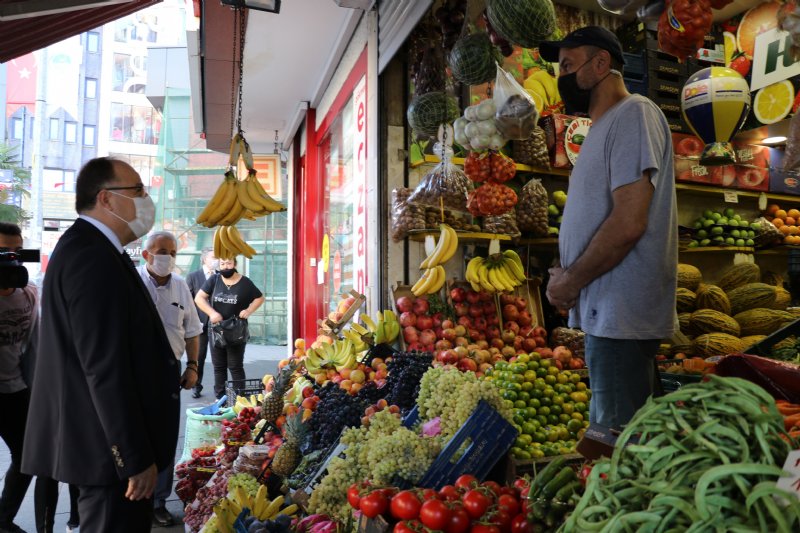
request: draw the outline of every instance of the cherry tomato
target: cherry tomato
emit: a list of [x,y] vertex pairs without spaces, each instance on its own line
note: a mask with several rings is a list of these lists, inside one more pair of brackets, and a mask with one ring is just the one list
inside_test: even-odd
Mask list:
[[585,464],[581,469],[578,474],[578,479],[585,485],[590,474],[593,468],[591,464]]
[[518,514],[520,509],[519,501],[514,496],[503,494],[498,498],[497,504],[499,509],[504,510],[509,513],[512,517]]
[[492,524],[477,523],[472,525],[470,533],[501,533],[501,530],[497,526]]
[[360,495],[359,484],[354,482],[349,488],[347,492],[347,498],[350,505],[355,509],[359,509],[359,504],[361,499]]
[[450,521],[445,529],[445,533],[464,533],[470,529],[471,520],[470,516],[462,506],[461,506],[451,508]]
[[448,501],[453,501],[460,500],[461,494],[455,486],[451,485],[446,485],[440,489],[438,494],[441,499]]
[[506,486],[502,486],[500,489],[500,495],[509,495],[513,497],[518,498],[519,496],[519,489],[518,489],[514,487]]
[[433,499],[438,499],[438,494],[435,490],[431,489],[417,489],[418,494],[423,501],[427,501]]
[[374,518],[386,512],[389,506],[389,501],[383,493],[382,491],[374,491],[369,494],[361,498],[359,508],[363,514],[369,518]]
[[393,533],[415,533],[415,531],[409,526],[407,522],[401,521],[396,524],[393,529]]
[[511,528],[511,524],[513,519],[513,515],[502,509],[498,509],[490,512],[487,517],[489,522],[495,525],[503,532],[510,532]]
[[418,518],[422,502],[415,492],[407,490],[400,492],[393,497],[390,504],[391,515],[398,520],[412,520]]
[[530,484],[529,480],[525,478],[517,478],[514,482],[513,486],[521,491],[527,488],[531,485]]
[[478,485],[478,481],[476,477],[468,474],[465,474],[456,479],[454,484],[456,488],[469,490],[474,488]]
[[483,487],[486,487],[490,489],[495,495],[499,495],[500,493],[501,486],[496,482],[492,481],[487,481],[482,484]]
[[441,531],[445,529],[450,524],[451,512],[444,502],[436,499],[425,501],[420,509],[419,514],[420,521],[428,528]]
[[465,508],[469,515],[474,519],[478,519],[483,516],[491,504],[491,499],[481,490],[474,489],[467,492],[462,499]]
[[526,514],[519,514],[513,518],[511,524],[511,533],[528,533],[532,530],[531,525],[528,523]]

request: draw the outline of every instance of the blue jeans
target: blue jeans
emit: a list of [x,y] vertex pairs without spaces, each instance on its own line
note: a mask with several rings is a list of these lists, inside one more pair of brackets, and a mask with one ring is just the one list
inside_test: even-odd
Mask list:
[[648,397],[652,395],[656,378],[654,361],[661,340],[612,339],[587,335],[585,337],[585,355],[589,372],[592,395],[590,403],[590,422],[611,428],[621,429],[645,403]]

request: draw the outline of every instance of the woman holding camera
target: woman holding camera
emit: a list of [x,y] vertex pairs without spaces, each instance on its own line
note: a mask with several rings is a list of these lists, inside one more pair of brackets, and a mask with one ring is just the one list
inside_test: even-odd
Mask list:
[[251,280],[236,270],[236,258],[219,260],[219,273],[210,277],[197,293],[195,300],[197,307],[209,316],[209,344],[214,372],[214,391],[217,398],[221,398],[225,393],[227,374],[230,370],[231,379],[243,388],[245,377],[243,363],[246,341],[239,343],[226,342],[224,346],[220,346],[219,335],[214,334],[215,327],[234,317],[246,320],[265,302],[264,296]]

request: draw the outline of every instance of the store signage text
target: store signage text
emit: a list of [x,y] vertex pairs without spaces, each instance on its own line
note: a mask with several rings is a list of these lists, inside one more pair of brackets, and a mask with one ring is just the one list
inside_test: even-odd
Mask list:
[[795,62],[791,56],[790,46],[792,42],[790,33],[777,29],[773,29],[757,35],[755,42],[750,90],[753,91],[784,80],[794,76],[800,75],[800,62]]
[[353,99],[354,104],[355,132],[353,137],[355,157],[353,179],[356,197],[354,202],[353,233],[355,240],[353,263],[353,288],[363,294],[367,285],[367,268],[366,245],[367,232],[366,191],[367,180],[366,159],[367,151],[366,118],[366,80],[364,76],[356,86]]

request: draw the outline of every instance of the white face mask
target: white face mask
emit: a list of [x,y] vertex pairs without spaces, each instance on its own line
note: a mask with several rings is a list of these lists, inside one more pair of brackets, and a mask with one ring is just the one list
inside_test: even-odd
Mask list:
[[155,217],[155,206],[152,199],[149,195],[145,197],[131,197],[111,191],[108,192],[133,201],[135,206],[136,217],[130,221],[124,219],[115,213],[108,211],[112,215],[126,223],[133,233],[135,238],[139,238],[147,234],[154,225]]
[[176,262],[176,258],[170,255],[149,255],[152,259],[152,263],[149,264],[151,270],[156,276],[165,277],[173,271]]

